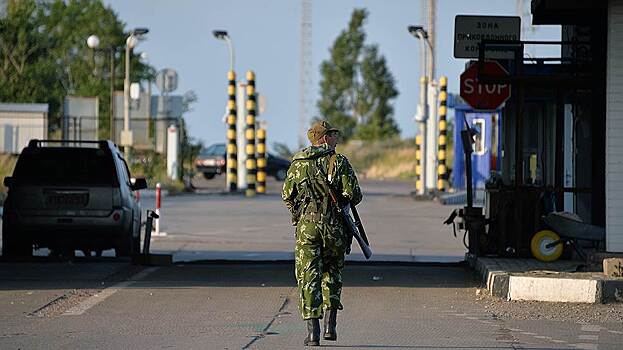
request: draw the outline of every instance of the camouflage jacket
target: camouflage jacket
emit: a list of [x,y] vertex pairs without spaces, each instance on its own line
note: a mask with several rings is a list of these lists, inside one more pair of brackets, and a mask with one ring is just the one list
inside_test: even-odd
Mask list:
[[329,184],[341,202],[349,202],[354,206],[362,200],[362,193],[355,174],[346,157],[337,153],[331,182],[327,179],[330,157],[336,153],[325,144],[320,146],[311,146],[304,149],[295,154],[283,186],[282,198],[292,215],[293,226],[297,224],[300,219],[305,219],[312,222],[327,223],[334,221],[336,217],[326,185]]

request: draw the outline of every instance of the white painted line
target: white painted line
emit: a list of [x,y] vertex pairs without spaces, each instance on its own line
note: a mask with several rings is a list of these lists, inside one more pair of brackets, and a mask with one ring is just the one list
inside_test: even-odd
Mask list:
[[543,336],[538,335],[534,336],[534,338],[543,339],[548,339],[552,338],[548,336]]
[[598,335],[579,335],[579,339],[582,340],[598,340]]
[[597,344],[590,344],[584,343],[580,343],[578,344],[569,344],[572,346],[576,347],[580,349],[591,350],[596,350],[598,349]]
[[99,293],[92,296],[75,306],[66,311],[61,315],[66,316],[76,316],[84,314],[86,311],[105,300],[117,292],[118,290],[126,288],[135,282],[144,279],[148,275],[160,268],[158,267],[150,267],[132,276],[129,280],[118,283],[110,287],[104,289]]
[[598,332],[601,330],[601,326],[597,325],[583,325],[581,328],[582,331],[587,332]]
[[551,339],[552,342],[559,343],[566,343],[566,341],[562,340],[555,339]]
[[510,328],[508,329],[511,331],[516,332],[520,332],[524,331],[522,329]]
[[527,332],[521,332],[521,334],[533,336],[537,335],[537,333]]
[[609,333],[618,334],[623,334],[623,332],[620,331],[608,330]]

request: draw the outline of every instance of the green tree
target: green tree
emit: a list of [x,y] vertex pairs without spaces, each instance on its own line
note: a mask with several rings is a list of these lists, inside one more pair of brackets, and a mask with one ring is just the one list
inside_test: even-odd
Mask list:
[[[7,16],[0,21],[0,99],[5,102],[29,102],[48,103],[50,107],[50,124],[53,129],[60,126],[61,107],[65,96],[73,94],[84,96],[100,96],[100,137],[107,137],[109,128],[109,108],[110,88],[109,49],[114,49],[122,55],[115,55],[115,89],[121,89],[123,85],[123,49],[128,32],[124,32],[124,25],[112,9],[103,5],[102,0],[58,0],[50,1],[21,0],[9,2]],[[133,81],[153,76],[153,68],[140,62],[137,55],[131,54],[131,71]],[[87,47],[86,38],[91,34],[99,35],[101,51],[95,51]]]
[[385,58],[378,53],[378,47],[374,45],[366,47],[363,59],[361,63],[361,74],[363,83],[360,85],[359,114],[363,122],[356,128],[356,137],[363,140],[377,140],[390,138],[398,135],[399,130],[395,122],[391,116],[393,115],[393,107],[389,101],[398,96],[398,92],[395,88],[395,81],[386,64]]
[[51,113],[58,113],[60,106],[59,100],[55,98],[62,89],[58,79],[57,66],[49,51],[51,42],[49,32],[40,29],[41,23],[40,19],[44,16],[43,9],[31,0],[17,2],[13,1],[8,4],[7,16],[0,21],[0,101],[7,102],[42,103],[50,103]]
[[354,9],[348,27],[339,34],[330,50],[330,58],[322,62],[321,67],[320,99],[317,104],[321,115],[315,119],[324,119],[341,130],[343,137],[347,140],[353,137],[366,140],[384,139],[398,135],[399,131],[392,117],[393,111],[391,100],[399,95],[395,87],[395,81],[387,66],[385,58],[379,54],[378,45],[365,45],[366,34],[363,28],[368,12],[364,9]]

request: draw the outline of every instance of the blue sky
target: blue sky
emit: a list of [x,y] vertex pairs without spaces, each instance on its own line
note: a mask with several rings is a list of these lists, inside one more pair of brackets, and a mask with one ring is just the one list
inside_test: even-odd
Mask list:
[[[268,122],[268,143],[281,142],[293,147],[297,144],[299,100],[299,74],[300,2],[296,0],[235,0],[229,1],[195,0],[103,0],[116,11],[129,28],[146,26],[150,29],[147,39],[135,50],[148,52],[150,62],[156,69],[169,68],[177,69],[179,76],[179,89],[175,92],[180,94],[193,89],[199,98],[193,110],[185,116],[192,136],[202,140],[207,145],[225,140],[225,126],[222,121],[226,100],[227,73],[229,58],[226,44],[213,38],[212,29],[227,29],[235,46],[237,75],[242,78],[248,69],[255,70],[257,91],[266,97],[266,113],[259,117]],[[318,70],[320,63],[328,57],[329,48],[340,31],[345,28],[353,8],[367,8],[370,14],[365,27],[368,43],[377,43],[396,79],[400,95],[394,101],[395,117],[404,137],[413,137],[417,129],[413,119],[416,109],[419,86],[419,44],[407,31],[407,25],[425,23],[422,0],[313,0],[313,65],[312,100],[316,102],[320,77]],[[448,75],[450,92],[458,93],[458,78],[465,66],[466,60],[453,58],[453,44],[454,18],[457,14],[516,15],[517,5],[515,0],[437,0],[437,75]],[[536,31],[528,31],[522,40],[560,40],[560,28],[556,26],[539,26]]]

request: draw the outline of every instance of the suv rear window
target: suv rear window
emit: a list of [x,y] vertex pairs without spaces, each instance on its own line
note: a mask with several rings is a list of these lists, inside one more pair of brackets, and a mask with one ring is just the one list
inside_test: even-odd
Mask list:
[[115,186],[118,182],[113,159],[110,151],[88,148],[38,148],[36,149],[25,149],[19,157],[14,173],[15,181],[20,184],[44,185],[53,186],[63,185],[80,186]]

